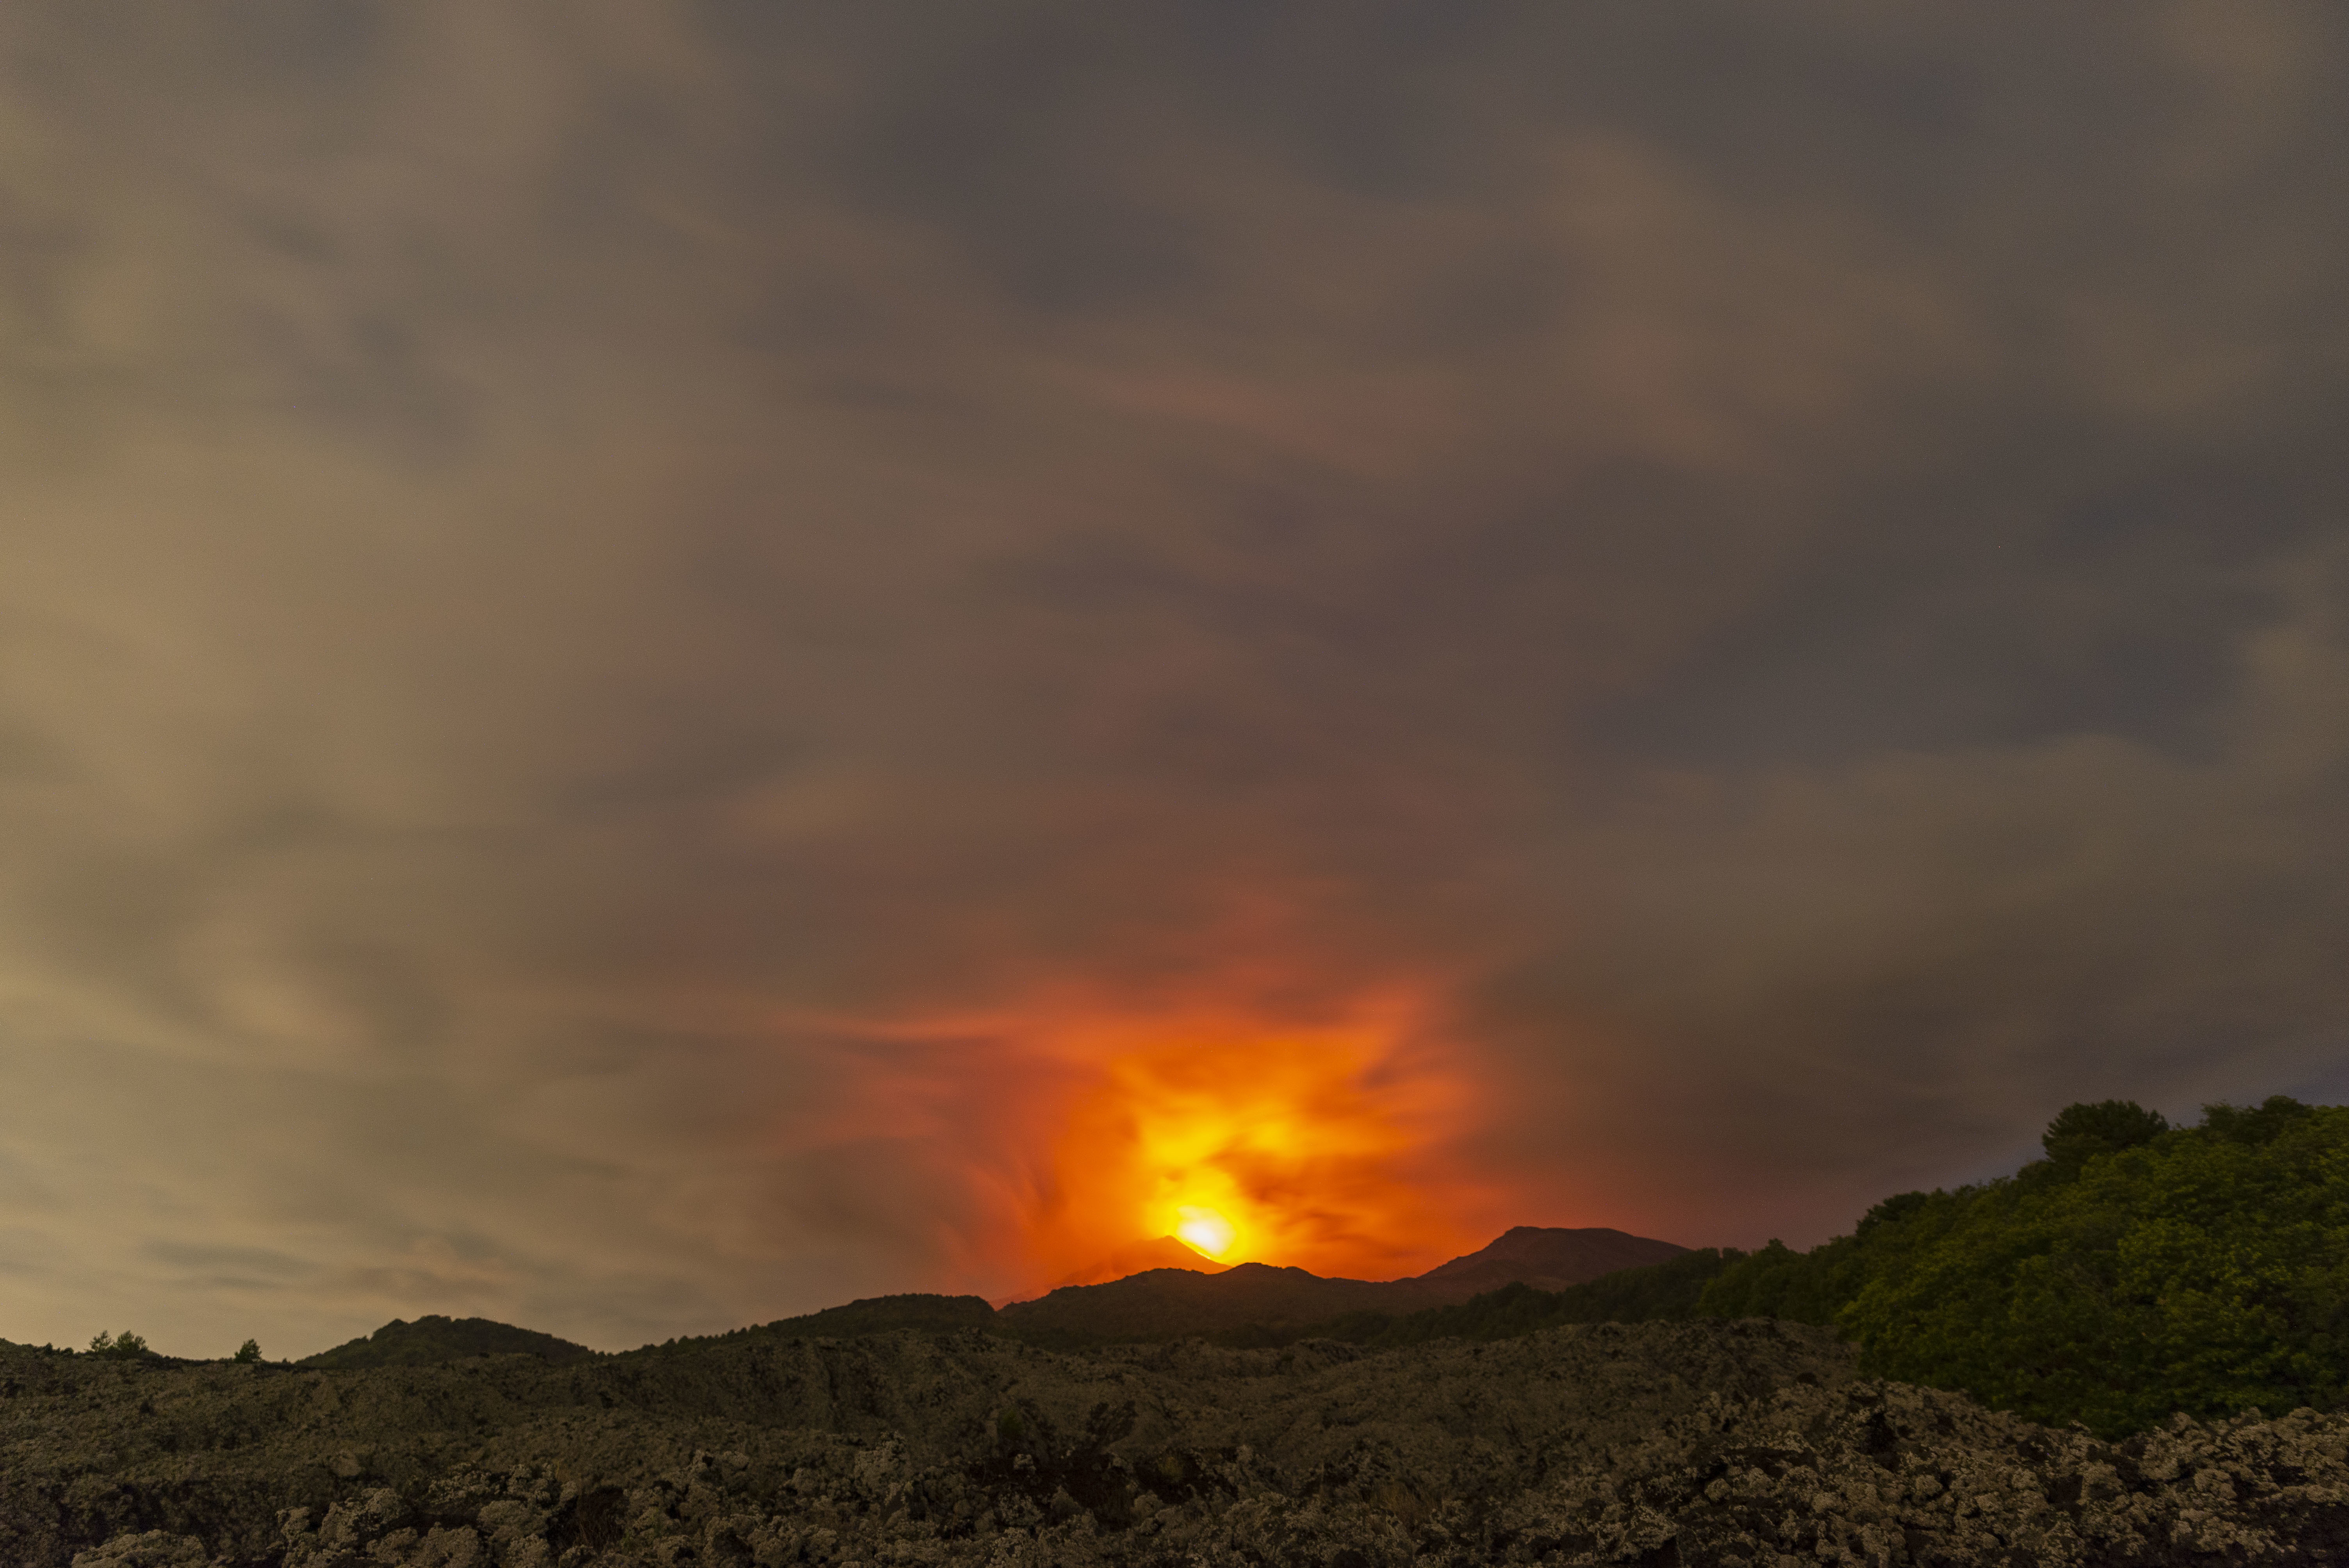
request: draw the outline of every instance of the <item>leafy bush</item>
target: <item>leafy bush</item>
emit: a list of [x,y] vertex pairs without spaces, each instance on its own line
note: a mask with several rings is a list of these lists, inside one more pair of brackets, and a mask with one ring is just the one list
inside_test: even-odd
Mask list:
[[1427,1309],[1401,1317],[1367,1342],[1381,1346],[1412,1345],[1448,1336],[1486,1341],[1513,1337],[1563,1325],[1604,1322],[1682,1321],[1698,1315],[1705,1285],[1742,1253],[1702,1248],[1660,1264],[1622,1270],[1552,1293],[1516,1283],[1456,1305]]
[[2108,1100],[2093,1104],[2080,1103],[2068,1107],[2052,1121],[2042,1140],[2048,1160],[2058,1168],[2076,1173],[2093,1157],[2146,1144],[2170,1129],[2165,1117],[2127,1101]]
[[2349,1391],[2341,1353],[2349,1326],[2349,1109],[2313,1109],[2279,1098],[2251,1112],[2216,1107],[2202,1127],[2089,1158],[2074,1171],[2033,1172],[1982,1189],[1947,1234],[1900,1269],[1872,1276],[1838,1320],[1862,1345],[1864,1367],[1875,1374],[1966,1389],[1987,1403],[2048,1422],[2078,1418],[2106,1436],[2144,1429],[2181,1409],[2204,1418],[2249,1408],[2337,1408]]
[[1726,1317],[1766,1316],[1831,1326],[1870,1277],[1898,1271],[1912,1255],[1938,1240],[1962,1210],[1971,1189],[1958,1193],[1913,1191],[1890,1197],[1871,1208],[1849,1236],[1839,1237],[1801,1254],[1774,1238],[1764,1248],[1733,1261],[1705,1286],[1698,1306],[1702,1315]]
[[258,1364],[263,1358],[256,1340],[249,1338],[239,1346],[233,1358],[234,1362],[241,1364]]
[[2199,1128],[2173,1130],[2158,1115],[2121,1100],[2068,1107],[2047,1128],[2046,1156],[2011,1177],[1951,1192],[1908,1193],[1878,1205],[1852,1233],[1800,1254],[1776,1243],[1729,1266],[1705,1288],[1702,1306],[1708,1315],[1781,1316],[1837,1326],[1859,1344],[1868,1373],[1968,1392],[1988,1404],[2049,1423],[2078,1419],[2108,1438],[2144,1429],[2181,1409],[2198,1416],[2349,1404],[2349,1107],[2313,1108],[2276,1096],[2256,1108],[2209,1106]]
[[136,1359],[150,1354],[147,1343],[142,1336],[127,1330],[118,1336],[102,1330],[94,1336],[88,1346],[88,1354],[113,1359]]

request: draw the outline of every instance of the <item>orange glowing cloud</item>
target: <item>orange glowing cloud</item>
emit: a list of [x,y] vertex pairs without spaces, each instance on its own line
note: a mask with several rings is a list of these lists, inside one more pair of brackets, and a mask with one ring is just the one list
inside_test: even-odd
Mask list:
[[1340,1022],[1300,1026],[1220,1009],[1139,1021],[1095,1016],[1061,1020],[1048,1028],[1050,1054],[1080,1069],[1052,1146],[1052,1175],[1023,1218],[1029,1249],[1045,1273],[1058,1278],[1147,1239],[1173,1235],[1215,1263],[1261,1262],[1301,1266],[1320,1274],[1379,1278],[1425,1266],[1480,1243],[1481,1197],[1448,1151],[1473,1116],[1476,1098],[1458,1065],[1427,1045],[1412,1006],[1392,1002],[1364,1007]]
[[826,1223],[927,1255],[925,1278],[898,1286],[976,1292],[1000,1301],[1174,1263],[1295,1264],[1325,1275],[1392,1279],[1482,1245],[1519,1205],[1475,1161],[1475,1135],[1490,1119],[1475,1051],[1440,1028],[1433,991],[1392,987],[1358,1002],[1302,1012],[1278,985],[1234,985],[1213,1001],[1112,996],[1062,989],[1013,1008],[903,1019],[798,1021],[838,1051],[829,1094],[802,1101],[776,1136],[799,1151]]

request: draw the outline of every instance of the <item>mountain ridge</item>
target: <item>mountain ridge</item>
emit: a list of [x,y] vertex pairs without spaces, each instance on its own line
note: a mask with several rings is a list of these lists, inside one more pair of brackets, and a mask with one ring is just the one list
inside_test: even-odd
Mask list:
[[374,1332],[303,1359],[298,1366],[325,1368],[431,1365],[481,1356],[524,1354],[561,1366],[607,1354],[636,1356],[748,1337],[845,1338],[901,1329],[931,1332],[974,1328],[1042,1346],[1067,1347],[1259,1333],[1283,1337],[1342,1318],[1399,1318],[1434,1307],[1457,1306],[1511,1284],[1550,1292],[1688,1254],[1689,1248],[1611,1229],[1516,1226],[1480,1249],[1414,1276],[1380,1282],[1318,1275],[1299,1267],[1252,1262],[1222,1266],[1170,1236],[1135,1244],[1103,1261],[1149,1264],[1118,1278],[1058,1285],[1038,1297],[991,1304],[977,1296],[914,1293],[861,1299],[792,1317],[612,1353],[598,1352],[552,1335],[482,1318],[394,1320]]
[[1663,1263],[1692,1250],[1680,1244],[1639,1236],[1610,1227],[1577,1228],[1515,1226],[1477,1252],[1460,1256],[1413,1278],[1471,1285],[1479,1293],[1510,1284],[1524,1284],[1549,1291],[1574,1285],[1624,1269]]
[[[1089,1267],[1067,1274],[1038,1295],[1061,1288],[1106,1283],[1157,1269],[1173,1268],[1209,1274],[1224,1273],[1233,1265],[1217,1263],[1171,1234],[1120,1248]],[[994,1304],[999,1306],[1037,1297],[1022,1295],[999,1299]]]
[[1399,1316],[1435,1307],[1455,1305],[1511,1284],[1555,1292],[1630,1268],[1662,1264],[1691,1251],[1678,1244],[1604,1227],[1578,1228],[1516,1226],[1476,1252],[1457,1257],[1423,1274],[1390,1281],[1367,1281],[1317,1275],[1303,1269],[1245,1262],[1216,1274],[1185,1268],[1160,1268],[1099,1284],[1063,1285],[1038,1298],[1002,1305],[996,1315],[1009,1333],[1035,1343],[1064,1347],[1226,1334],[1248,1328],[1278,1333],[1358,1315]]
[[600,1352],[549,1334],[478,1317],[453,1319],[439,1315],[428,1315],[412,1322],[396,1318],[373,1332],[305,1358],[296,1365],[316,1368],[352,1369],[384,1367],[435,1365],[481,1356],[524,1354],[558,1366],[595,1358]]

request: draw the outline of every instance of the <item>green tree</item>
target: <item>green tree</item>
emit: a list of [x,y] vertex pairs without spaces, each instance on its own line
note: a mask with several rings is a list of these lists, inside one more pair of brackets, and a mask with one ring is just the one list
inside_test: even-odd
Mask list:
[[2180,1409],[2207,1417],[2244,1409],[2349,1406],[2349,1108],[2312,1108],[2279,1095],[2255,1107],[2207,1106],[2199,1126],[2184,1130],[2129,1101],[2071,1105],[2051,1120],[2043,1142],[2048,1156],[2011,1177],[1951,1191],[1902,1193],[1874,1207],[1852,1233],[1800,1254],[1776,1243],[1726,1267],[1704,1287],[1699,1309],[1707,1315],[1768,1315],[1835,1326],[1858,1343],[1868,1373],[1967,1391],[1989,1404],[2045,1421],[2082,1420],[2108,1438],[2145,1428]]
[[1733,1262],[1705,1285],[1698,1305],[1702,1315],[1722,1317],[1767,1316],[1830,1326],[1873,1274],[1891,1270],[1945,1230],[1971,1194],[1938,1191],[1900,1193],[1872,1207],[1849,1236],[1837,1237],[1806,1253],[1795,1253],[1775,1238],[1761,1250]]
[[118,1359],[135,1359],[149,1354],[147,1343],[140,1336],[127,1330],[118,1336],[102,1330],[91,1339],[88,1348],[91,1355]]
[[2122,1147],[2077,1154],[2096,1130],[2097,1115],[2060,1116],[2049,1130],[2053,1169],[1972,1189],[1942,1233],[1869,1276],[1837,1322],[1861,1344],[1863,1366],[1870,1374],[1966,1390],[1989,1404],[2044,1421],[2081,1420],[2107,1437],[2144,1429],[2178,1409],[2209,1417],[2251,1408],[2337,1407],[2349,1393],[2341,1348],[2349,1346],[2349,1109],[2312,1109],[2278,1097],[2255,1109],[2209,1107],[2200,1128],[2156,1133]]
[[239,1346],[233,1358],[234,1362],[241,1364],[258,1364],[262,1359],[261,1350],[255,1339],[249,1338]]
[[2205,1107],[2204,1131],[2230,1142],[2254,1146],[2268,1143],[2293,1124],[2315,1113],[2318,1108],[2308,1107],[2288,1097],[2271,1096],[2256,1108],[2240,1108],[2219,1103]]
[[1856,1256],[1853,1237],[1839,1237],[1807,1253],[1796,1253],[1776,1238],[1729,1267],[1704,1286],[1699,1306],[1704,1315],[1721,1317],[1770,1317],[1823,1325],[1829,1324],[1847,1294],[1839,1288]]
[[2050,1123],[2041,1140],[2049,1161],[2060,1170],[2075,1172],[2095,1156],[2147,1144],[2170,1129],[2165,1117],[2126,1100],[2108,1100],[2095,1103],[2076,1103],[2064,1109]]

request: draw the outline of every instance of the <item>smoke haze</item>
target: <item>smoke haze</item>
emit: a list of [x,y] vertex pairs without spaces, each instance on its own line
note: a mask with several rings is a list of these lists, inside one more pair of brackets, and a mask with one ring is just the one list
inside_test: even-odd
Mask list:
[[[1692,1245],[1820,1241],[1885,1193],[2012,1170],[2065,1101],[2341,1095],[2349,998],[2349,304],[2344,19],[2324,5],[1870,6],[491,5],[35,3],[0,15],[0,1337],[77,1343],[128,1326],[170,1354],[306,1354],[398,1315],[483,1314],[610,1348],[912,1288],[1010,1295],[1071,1271],[1123,1221],[1078,1191],[1132,1152],[1185,1058],[1277,1088],[1372,1152],[1290,1197],[1292,1261],[1415,1273],[1513,1224],[1610,1225]],[[1258,1200],[1313,1181],[1231,1156]]]

